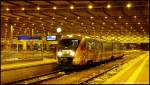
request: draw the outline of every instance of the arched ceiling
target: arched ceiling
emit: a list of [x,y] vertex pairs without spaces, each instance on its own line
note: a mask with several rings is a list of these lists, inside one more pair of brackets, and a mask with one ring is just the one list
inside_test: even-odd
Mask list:
[[[123,42],[128,42],[126,41],[135,42],[148,42],[149,36],[149,1],[147,0],[130,0],[132,1],[119,0],[113,1],[113,0],[87,1],[62,1],[58,1],[38,0],[40,1],[34,0],[25,0],[21,1],[1,1],[1,37],[9,37],[11,33],[10,27],[13,26],[13,36],[24,35],[33,35],[31,34],[37,35],[44,36],[52,34],[56,34],[56,28],[61,26],[62,30],[61,34],[79,34],[91,36],[95,36],[98,38],[103,39],[117,39]],[[125,4],[129,3],[133,6],[131,8],[127,8]],[[93,7],[94,8],[90,9],[87,8],[90,3]],[[72,10],[69,8],[72,4],[75,7]],[[106,7],[109,3],[112,7],[110,8]],[[57,7],[54,10],[53,7]]]

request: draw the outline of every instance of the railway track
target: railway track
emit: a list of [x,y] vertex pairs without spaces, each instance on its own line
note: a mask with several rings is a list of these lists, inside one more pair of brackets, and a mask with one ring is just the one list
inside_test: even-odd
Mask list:
[[63,75],[65,74],[61,71],[63,70],[57,70],[53,72],[52,72],[49,74],[44,75],[31,78],[27,79],[14,82],[12,83],[15,84],[30,84],[34,83],[48,79],[55,78]]
[[[90,81],[95,78],[104,74],[114,69],[119,67],[121,65],[127,62],[129,60],[126,58],[122,58],[124,59],[119,59],[112,61],[107,64],[107,63],[100,64],[100,66],[92,67],[86,69],[75,71],[68,71],[58,70],[47,75],[45,75],[37,77],[32,78],[19,81],[12,83],[15,84],[60,84],[58,83],[63,84],[88,84],[88,81]],[[142,53],[140,53],[136,54],[130,54],[135,56],[140,54]],[[109,65],[110,63],[110,67]],[[112,64],[114,65],[111,65]],[[87,76],[84,76],[85,75]]]
[[[129,59],[133,59],[134,58],[129,56],[128,58],[118,59],[114,61],[100,65],[101,66],[92,67],[88,69],[82,70],[78,72],[75,72],[70,74],[66,74],[58,78],[52,79],[47,80],[40,83],[41,84],[88,84],[88,80],[89,81],[108,72],[112,70],[117,68],[123,64],[129,61]],[[142,53],[136,53],[131,55],[132,56],[136,56],[140,54],[144,54]]]

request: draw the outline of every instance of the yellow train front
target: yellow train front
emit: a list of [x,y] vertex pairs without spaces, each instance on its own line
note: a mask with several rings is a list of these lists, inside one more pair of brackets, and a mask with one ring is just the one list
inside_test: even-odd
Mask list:
[[59,66],[67,67],[69,66],[73,67],[78,66],[83,66],[91,64],[98,62],[109,60],[122,57],[124,55],[123,50],[124,52],[123,46],[124,48],[123,44],[115,42],[116,43],[108,42],[110,43],[106,42],[99,41],[97,40],[92,38],[82,37],[66,37],[62,38],[59,42],[58,50],[57,53],[57,57]]

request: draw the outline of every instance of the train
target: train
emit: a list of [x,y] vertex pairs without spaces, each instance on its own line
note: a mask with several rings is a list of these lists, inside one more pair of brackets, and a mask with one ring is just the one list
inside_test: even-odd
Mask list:
[[58,63],[60,67],[81,66],[89,65],[100,62],[107,61],[113,59],[115,59],[120,58],[124,56],[125,45],[124,43],[116,42],[111,42],[101,41],[93,38],[78,36],[64,36],[59,40],[57,52],[57,57]]

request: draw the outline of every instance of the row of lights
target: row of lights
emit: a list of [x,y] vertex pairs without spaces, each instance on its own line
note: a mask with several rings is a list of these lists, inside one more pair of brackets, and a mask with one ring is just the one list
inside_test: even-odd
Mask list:
[[[95,17],[91,16],[90,19],[93,19]],[[138,16],[134,16],[132,17],[136,19],[137,17]],[[120,19],[123,17],[121,16],[117,17]],[[108,19],[108,17],[106,16],[103,18]],[[80,19],[79,15],[78,17],[77,15],[77,19]],[[64,17],[65,21],[67,18],[68,17]],[[56,17],[51,18],[54,20],[55,18]],[[21,18],[16,18],[18,20]],[[32,18],[27,18],[30,20]],[[8,20],[8,18],[4,19],[7,20]],[[40,18],[40,20],[42,19],[44,18]]]
[[[130,3],[126,4],[127,9],[128,8],[131,8],[133,6],[131,5],[133,4]],[[89,4],[88,7],[88,9],[93,9],[93,5],[91,4]],[[113,6],[110,4],[109,4],[105,7],[109,9]],[[73,10],[74,8],[73,4],[72,6],[71,4],[70,9]],[[58,8],[55,6],[52,8],[55,10]],[[26,9],[24,7],[20,9],[24,11]],[[7,8],[6,7],[6,11],[9,11],[11,9]],[[39,10],[42,8],[38,7],[35,9]]]

